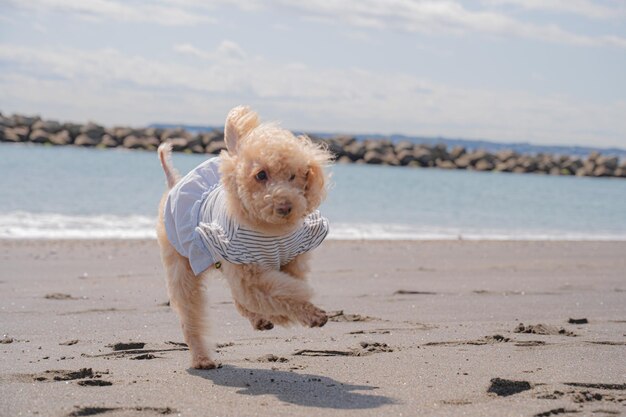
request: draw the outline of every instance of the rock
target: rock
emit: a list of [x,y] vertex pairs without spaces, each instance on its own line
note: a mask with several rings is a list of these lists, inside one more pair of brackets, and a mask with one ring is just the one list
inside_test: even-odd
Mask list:
[[325,141],[327,148],[331,153],[333,155],[333,159],[337,159],[345,155],[344,147],[336,140],[334,139],[330,139]]
[[341,144],[344,147],[349,146],[352,144],[357,142],[357,139],[353,136],[347,135],[343,135],[335,138],[337,142]]
[[416,160],[413,149],[411,149],[405,148],[397,152],[396,156],[397,162],[398,160],[399,165],[405,166]]
[[32,126],[32,130],[39,130],[39,129],[51,134],[55,134],[63,130],[63,126],[57,121],[51,120],[46,121],[42,120],[37,120],[39,121],[34,122]]
[[469,155],[468,154],[464,154],[457,159],[455,161],[455,165],[460,169],[466,169],[470,167],[471,163],[471,159]]
[[72,139],[69,132],[67,130],[63,130],[55,134],[51,135],[49,139],[52,144],[61,146],[64,145],[68,145],[72,143]]
[[383,161],[384,164],[394,166],[399,166],[400,164],[396,155],[394,151],[390,149],[382,155]]
[[460,146],[455,146],[451,151],[449,155],[451,160],[454,161],[466,154],[466,150],[464,147]]
[[474,169],[478,171],[489,171],[493,170],[494,166],[494,164],[488,160],[484,159],[476,162],[475,166],[474,164]]
[[584,175],[588,176],[592,175],[595,170],[596,166],[594,161],[590,160],[588,160],[583,162],[582,171],[583,169]]
[[50,134],[47,132],[41,129],[37,129],[37,130],[32,131],[29,136],[29,140],[30,142],[43,144],[41,143],[50,143]]
[[343,155],[345,156],[342,156],[338,159],[337,159],[336,163],[343,164],[348,164],[353,162],[352,159],[347,156]]
[[111,148],[119,146],[119,142],[118,141],[115,137],[108,133],[107,133],[102,136],[102,137],[101,141],[99,145],[107,148]]
[[496,159],[501,162],[505,162],[505,163],[512,159],[515,159],[519,156],[514,151],[510,150],[501,150],[503,151],[498,151],[495,155]]
[[375,140],[369,139],[364,142],[366,152],[370,151],[374,151],[383,154],[389,151],[393,151],[393,144],[388,140]]
[[152,127],[151,127],[144,129],[142,133],[141,131],[141,136],[150,137],[154,137],[158,139],[160,142],[160,137],[163,135],[164,129],[160,128]]
[[596,151],[594,151],[590,153],[587,160],[595,162],[600,156],[600,154]]
[[[98,143],[99,143],[102,137],[105,133],[104,127],[99,125],[92,122],[90,122],[80,128],[80,133],[87,136]],[[76,140],[78,142],[78,136]]]
[[436,161],[436,165],[438,168],[447,169],[456,169],[458,168],[454,162],[450,160],[445,160],[437,159]]
[[417,161],[421,167],[425,167],[434,166],[434,160],[433,156],[430,151],[430,150],[424,147],[419,147],[415,149],[414,154],[415,161]]
[[383,164],[384,160],[382,154],[375,150],[370,150],[365,153],[363,160],[368,164]]
[[586,169],[584,167],[580,167],[582,168],[577,169],[575,173],[575,175],[581,177],[579,176],[584,176],[588,175]]
[[192,148],[196,146],[200,146],[204,151],[204,146],[202,143],[202,137],[199,133],[195,135],[191,135],[189,138],[185,138],[187,139],[187,148],[191,149]]
[[204,132],[200,134],[201,138],[201,142],[203,146],[207,146],[211,143],[215,141],[219,141],[223,142],[224,138],[223,132],[216,130],[214,130],[210,132]]
[[475,166],[478,162],[483,160],[490,163],[492,165],[493,165],[495,161],[495,156],[483,150],[478,150],[471,153],[470,153],[466,156],[468,159],[470,165]]
[[518,167],[520,164],[522,168],[523,166],[524,172],[533,172],[537,170],[538,166],[537,162],[531,157],[527,156],[521,160],[521,165],[519,160],[518,162]]
[[443,161],[450,160],[450,156],[447,151],[447,148],[445,144],[437,144],[432,148],[431,152],[433,159],[434,160],[435,160],[439,159]]
[[583,162],[579,159],[576,159],[572,160],[568,159],[568,160],[562,162],[561,165],[562,170],[568,170],[571,174],[575,174],[577,170],[583,166]]
[[190,149],[192,153],[200,154],[204,154],[205,152],[205,147],[200,143],[194,145],[189,148]]
[[122,145],[124,148],[133,149],[156,150],[156,149],[160,143],[159,139],[155,137],[138,137],[134,135],[130,135],[123,139]]
[[192,134],[182,128],[176,128],[172,129],[164,129],[160,139],[164,141],[172,139],[182,139],[189,140],[192,138]]
[[592,173],[593,177],[608,177],[613,176],[613,174],[614,170],[609,168],[609,167],[602,165],[600,165],[596,167]]
[[596,159],[596,164],[599,165],[603,166],[610,170],[614,170],[619,167],[618,166],[618,162],[619,162],[617,157],[600,157]]
[[130,149],[145,149],[143,140],[135,135],[132,134],[125,137],[124,138],[122,142],[122,146],[125,148]]
[[21,126],[19,127],[9,128],[5,128],[2,140],[6,142],[23,142],[28,139],[29,131],[28,127]]
[[497,162],[494,167],[494,171],[501,172],[512,172],[512,167],[508,166],[510,165],[504,162]]
[[78,146],[82,146],[89,147],[97,146],[100,142],[101,138],[101,135],[96,138],[90,136],[84,133],[79,134],[74,141],[74,144]]
[[139,136],[137,132],[136,133],[133,129],[126,127],[115,127],[112,129],[107,129],[106,132],[107,133],[111,136],[115,138],[117,142],[122,143],[123,143],[124,138],[128,136],[133,135],[137,137]]
[[41,120],[39,116],[32,116],[16,115],[12,115],[11,118],[13,120],[14,126],[19,127],[27,127],[30,129],[34,123],[40,120]]
[[415,148],[415,146],[412,142],[408,141],[401,141],[397,143],[396,143],[394,147],[396,154],[398,154],[403,151],[408,151],[412,153]]
[[0,127],[9,127],[11,128],[16,127],[15,121],[11,118],[3,115],[0,115]]
[[80,133],[81,127],[81,125],[73,123],[64,123],[63,125],[63,129],[68,131],[70,135],[73,139],[77,137]]
[[344,150],[345,156],[349,157],[353,161],[357,161],[363,159],[365,155],[366,151],[365,146],[363,142],[356,142],[356,141],[346,146]]
[[213,140],[212,142],[208,144],[205,148],[205,152],[211,154],[219,154],[222,150],[226,150],[226,146],[224,141],[222,140]]

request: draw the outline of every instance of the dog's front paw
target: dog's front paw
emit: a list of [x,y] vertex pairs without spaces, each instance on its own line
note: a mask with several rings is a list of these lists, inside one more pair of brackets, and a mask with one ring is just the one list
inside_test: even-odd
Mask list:
[[328,322],[328,317],[325,311],[318,308],[312,305],[310,305],[306,310],[303,318],[302,319],[302,324],[308,327],[322,327]]
[[214,369],[218,367],[217,363],[205,356],[197,356],[199,357],[194,357],[192,361],[192,367],[196,369]]
[[261,318],[260,319],[256,319],[252,324],[254,329],[257,330],[264,331],[273,329],[274,325],[271,321]]

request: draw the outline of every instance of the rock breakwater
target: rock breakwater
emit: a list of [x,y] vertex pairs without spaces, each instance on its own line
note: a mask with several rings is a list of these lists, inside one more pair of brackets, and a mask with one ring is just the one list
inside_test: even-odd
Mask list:
[[[419,144],[407,141],[395,142],[384,139],[373,139],[359,140],[351,136],[338,136],[324,139],[311,136],[314,141],[326,143],[338,163],[360,163],[397,166],[520,173],[535,173],[558,175],[626,178],[626,161],[621,161],[616,156],[602,155],[594,151],[586,159],[563,155],[539,154],[533,155],[521,154],[508,150],[493,152],[482,150],[467,150],[462,147],[447,148],[444,144],[431,145]],[[18,115],[6,116],[0,115],[0,142],[23,142],[50,145],[69,145],[87,147],[141,149],[154,151],[161,142],[168,141],[172,143],[174,151],[194,153],[217,154],[225,148],[222,130],[193,133],[182,128],[155,128],[105,127],[92,122],[84,124],[66,123],[29,116]]]

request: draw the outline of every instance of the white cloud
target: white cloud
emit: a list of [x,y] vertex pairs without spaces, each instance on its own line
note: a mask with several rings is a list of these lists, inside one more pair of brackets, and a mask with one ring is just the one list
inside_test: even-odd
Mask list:
[[483,0],[482,2],[487,5],[498,6],[514,6],[523,9],[530,10],[572,14],[587,18],[608,19],[624,18],[626,15],[626,5],[622,3],[614,4],[610,6],[588,0]]
[[226,60],[231,61],[236,61],[245,59],[247,55],[245,52],[235,41],[225,40],[220,43],[215,51],[206,51],[196,47],[188,43],[174,45],[174,51],[182,54],[205,60],[222,61]]
[[[490,35],[516,37],[583,46],[609,46],[626,47],[626,39],[616,36],[595,36],[579,34],[568,31],[554,24],[540,25],[521,21],[494,9],[470,10],[457,1],[445,0],[339,0],[335,1],[313,0],[303,2],[295,0],[277,0],[282,6],[328,22],[339,22],[356,27],[372,28],[434,34],[453,34],[480,33]],[[593,11],[588,3],[583,1],[575,1],[579,8],[570,6],[569,10],[591,10],[596,13],[609,13],[610,9],[597,7]],[[524,4],[523,0],[500,0],[513,2]],[[561,5],[561,9],[565,8],[563,1],[557,1]]]
[[85,19],[143,22],[150,22],[167,26],[191,25],[214,22],[213,18],[205,14],[197,14],[179,7],[166,6],[149,2],[141,3],[110,0],[6,0],[7,4],[19,9],[25,9],[31,12],[39,13],[50,12],[58,12]]
[[500,37],[514,37],[583,46],[601,46],[626,47],[626,39],[615,35],[596,36],[567,30],[555,24],[537,24],[522,20],[520,14],[510,13],[510,6],[542,12],[571,13],[581,16],[599,18],[626,17],[626,5],[618,3],[612,6],[592,2],[588,0],[483,0],[470,10],[457,0],[276,0],[264,2],[257,0],[169,0],[124,2],[120,0],[4,0],[7,5],[39,13],[54,11],[89,19],[146,22],[172,26],[183,25],[195,25],[216,21],[214,15],[220,7],[235,7],[246,12],[256,12],[260,10],[274,10],[291,12],[303,19],[335,23],[366,30],[393,30],[434,34],[457,34],[477,33]]
[[225,40],[218,46],[217,52],[218,56],[238,60],[246,58],[246,54],[240,46],[236,42]]
[[[181,121],[193,123],[220,123],[230,107],[239,104],[251,104],[267,119],[282,119],[287,127],[312,131],[391,132],[482,138],[507,141],[530,141],[548,143],[579,143],[622,146],[626,131],[626,101],[599,103],[578,100],[565,96],[541,95],[517,90],[497,91],[452,87],[400,73],[377,73],[360,69],[340,69],[318,68],[248,56],[239,60],[200,60],[196,65],[186,66],[176,62],[163,62],[125,54],[111,49],[88,51],[67,48],[43,50],[0,44],[0,59],[8,64],[0,77],[0,94],[3,110],[38,109],[44,117],[73,118],[83,115],[107,123],[127,123],[139,125],[154,121]],[[205,53],[191,45],[179,45],[177,49],[193,53]]]

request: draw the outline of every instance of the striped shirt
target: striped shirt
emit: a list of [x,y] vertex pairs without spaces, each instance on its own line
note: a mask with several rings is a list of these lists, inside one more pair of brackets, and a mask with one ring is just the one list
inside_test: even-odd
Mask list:
[[171,189],[165,205],[165,225],[168,239],[180,254],[188,258],[193,271],[197,276],[216,262],[224,260],[236,264],[256,264],[271,269],[277,269],[293,260],[297,256],[318,247],[327,235],[329,228],[327,219],[323,217],[316,211],[308,215],[297,229],[290,233],[279,236],[273,236],[249,229],[238,223],[227,214],[225,203],[226,199],[225,192],[219,181],[219,158],[215,157],[204,162],[186,176]]

